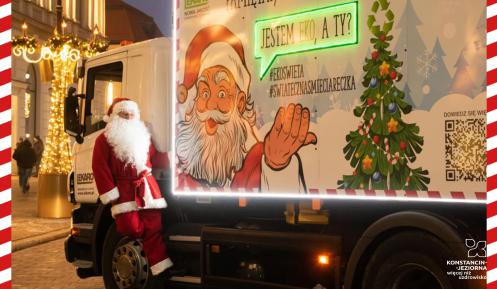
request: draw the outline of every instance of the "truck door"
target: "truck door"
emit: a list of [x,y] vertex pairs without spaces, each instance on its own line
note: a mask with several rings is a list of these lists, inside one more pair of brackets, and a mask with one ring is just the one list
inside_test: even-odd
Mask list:
[[84,122],[85,130],[83,143],[76,146],[74,151],[75,187],[75,198],[76,202],[85,203],[96,203],[98,199],[98,192],[93,180],[92,165],[92,155],[95,140],[105,126],[103,118],[106,114],[109,106],[112,102],[114,98],[127,97],[122,93],[126,90],[124,86],[126,59],[125,57],[111,57],[113,62],[109,62],[107,58],[105,63],[97,61],[88,65],[85,75],[84,92],[88,97],[84,107],[85,113]]

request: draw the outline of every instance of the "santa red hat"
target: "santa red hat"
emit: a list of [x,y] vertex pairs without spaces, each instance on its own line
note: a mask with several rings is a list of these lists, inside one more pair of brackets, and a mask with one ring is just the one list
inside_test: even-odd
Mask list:
[[232,33],[229,29],[222,25],[214,25],[202,29],[196,34],[190,43],[185,55],[185,63],[183,83],[178,86],[177,95],[177,99],[179,103],[184,103],[187,99],[189,95],[194,97],[196,93],[195,84],[201,73],[206,69],[215,66],[223,66],[231,72],[239,89],[247,94],[250,84],[250,74],[246,67],[243,44],[239,38]]
[[139,117],[139,109],[137,103],[127,98],[115,98],[112,103],[109,107],[107,113],[108,114],[103,117],[104,122],[109,122],[111,116],[117,115],[120,112],[127,112],[132,113]]

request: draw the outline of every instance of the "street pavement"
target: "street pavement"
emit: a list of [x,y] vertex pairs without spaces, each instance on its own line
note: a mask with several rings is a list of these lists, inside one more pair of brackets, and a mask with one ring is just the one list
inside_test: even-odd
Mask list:
[[[30,178],[30,191],[24,195],[18,184],[18,176],[12,176],[12,246],[14,251],[12,255],[12,288],[47,289],[63,289],[67,288],[84,289],[104,289],[102,277],[95,277],[81,280],[76,274],[75,267],[65,260],[64,249],[64,238],[60,237],[68,235],[70,227],[70,218],[57,219],[37,218],[37,178]],[[62,235],[56,233],[61,231],[68,231]]]
[[103,281],[102,277],[93,277],[85,279],[81,279],[76,275],[76,271],[73,265],[66,262],[64,254],[64,239],[61,239],[24,249],[13,253],[12,258],[12,288],[17,289],[104,289]]
[[63,229],[67,229],[68,234],[70,227],[70,218],[55,219],[41,218],[37,218],[37,195],[38,183],[37,178],[30,178],[29,182],[31,187],[29,193],[23,194],[18,182],[18,176],[12,176],[12,239],[13,243],[29,238],[35,237],[44,234]]

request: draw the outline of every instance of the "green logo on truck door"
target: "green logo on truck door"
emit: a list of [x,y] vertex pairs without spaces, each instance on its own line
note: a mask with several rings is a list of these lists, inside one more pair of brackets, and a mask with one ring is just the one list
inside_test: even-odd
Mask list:
[[203,5],[208,4],[208,0],[186,0],[185,3],[185,9],[188,9]]

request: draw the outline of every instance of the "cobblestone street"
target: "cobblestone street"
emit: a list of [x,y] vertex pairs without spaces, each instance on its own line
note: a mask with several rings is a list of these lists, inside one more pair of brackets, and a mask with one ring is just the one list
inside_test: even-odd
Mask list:
[[94,277],[85,279],[81,279],[76,275],[76,271],[74,266],[66,262],[64,254],[64,239],[60,239],[51,242],[29,248],[13,253],[12,260],[13,266],[12,281],[13,279],[12,288],[21,289],[73,289],[104,289],[102,277]]
[[37,217],[37,202],[38,180],[34,177],[30,178],[29,182],[31,187],[28,193],[23,194],[18,184],[18,177],[13,175],[11,184],[12,186],[12,240],[15,242],[23,239],[58,230],[65,229],[69,232],[70,226],[70,218],[52,219]]
[[[64,249],[64,243],[65,237],[60,239],[39,245],[31,245],[24,249],[12,253],[12,288],[41,289],[63,289],[67,288],[84,289],[97,289],[104,288],[102,277],[87,278],[83,280],[78,277],[74,266],[65,260]],[[12,177],[12,237],[14,245],[28,239],[32,240],[55,231],[66,230],[69,232],[70,222],[70,218],[55,219],[37,218],[37,178],[30,178],[30,182],[31,188],[29,193],[23,194],[20,189],[18,183],[18,176]]]

